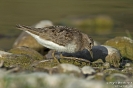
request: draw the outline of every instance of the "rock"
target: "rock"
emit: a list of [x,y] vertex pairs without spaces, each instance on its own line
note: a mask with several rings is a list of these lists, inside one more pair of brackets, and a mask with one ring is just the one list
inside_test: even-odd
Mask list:
[[[118,62],[121,60],[121,56],[118,50],[112,47],[103,45],[99,45],[101,46],[93,46],[92,50],[93,52],[93,60],[91,57],[89,52],[87,51],[89,50],[83,49],[85,50],[74,53],[65,53],[65,52],[61,54],[64,56],[69,57],[73,57],[85,59],[92,62],[96,61],[100,59],[102,59],[103,62],[107,62],[111,65],[115,67],[119,67],[120,63]],[[56,52],[56,57],[60,57],[60,55],[61,53]],[[47,57],[51,55],[51,52],[51,51],[45,56]],[[49,53],[50,55],[48,55]]]
[[106,56],[105,61],[109,63],[113,66],[115,67],[119,67],[120,65],[121,56],[119,51],[116,49],[112,47],[108,46],[103,46],[106,47],[108,51],[108,55]]
[[32,59],[33,58],[27,55],[19,55],[15,54],[2,51],[0,51],[0,62],[3,62],[2,66],[3,65],[5,67],[11,68],[14,67],[20,67],[28,69],[30,66],[33,61],[34,63],[34,60]]
[[126,67],[130,67],[132,65],[130,63],[126,63],[125,66]]
[[[35,72],[35,73],[26,74],[28,73],[15,74],[5,74],[2,76],[0,76],[0,85],[1,83],[0,87],[3,88],[26,88],[24,87],[29,88],[113,88],[111,87],[105,83],[101,81],[90,81],[83,79],[85,78],[80,78],[70,75],[64,74],[60,74],[50,75],[45,73]],[[7,83],[9,84],[4,84]]]
[[85,66],[81,68],[82,71],[84,75],[90,75],[96,73],[96,72],[92,67],[88,66]]
[[98,42],[96,41],[94,41],[94,42],[94,46],[102,45]]
[[133,40],[131,38],[125,37],[118,37],[111,39],[105,42],[105,45],[108,45],[114,47],[119,50],[122,56],[122,57],[127,58],[133,60]]
[[129,77],[125,75],[120,73],[116,73],[112,74],[107,77],[106,78],[107,81],[112,82],[110,81],[116,82],[117,81],[126,82],[128,78]]
[[110,68],[110,64],[107,62],[106,61],[103,65],[103,67],[107,69],[108,68]]
[[[15,49],[15,47],[24,46],[29,47],[33,49],[42,53],[44,53],[44,51],[46,48],[38,43],[35,39],[25,32],[22,32],[18,38],[16,40],[13,46]],[[54,24],[50,21],[48,20],[44,20],[42,21],[41,21],[35,25],[33,26],[36,28],[41,28],[49,26],[52,26]]]
[[[97,80],[103,81],[104,80],[104,76],[105,76],[102,72],[98,72],[93,76],[93,80],[99,81]],[[88,75],[87,80],[90,80],[90,77]],[[91,79],[92,79],[92,78],[91,77]]]
[[133,75],[133,61],[129,61],[131,62],[126,63],[124,67],[125,68],[120,71],[124,74],[125,74],[130,77],[131,76]]
[[36,51],[30,48],[26,47],[18,47],[13,49],[12,49],[8,52],[0,51],[0,60],[2,63],[0,65],[8,68],[15,67],[22,67],[20,68],[24,69],[22,68],[27,69],[33,70],[30,68],[32,68],[32,64],[36,63],[42,60],[44,60],[44,57]]
[[7,55],[11,55],[13,54],[8,52],[2,51],[0,51],[0,58],[2,58],[2,57]]
[[51,26],[54,24],[50,21],[48,20],[43,20],[34,25],[35,28],[41,28]]
[[72,81],[69,83],[68,84],[66,88],[108,88],[110,86],[106,87],[108,86],[103,83],[104,82],[97,81],[93,81],[79,80],[75,80],[77,81]]
[[104,74],[109,75],[115,73],[121,73],[118,69],[110,68],[109,69],[105,69],[103,72]]
[[[90,61],[80,58],[70,57],[64,57],[66,58],[62,58],[58,59],[60,63],[72,64],[77,66],[80,67],[86,66],[90,66]],[[55,59],[51,58],[47,58],[47,60],[42,60],[36,63],[33,63],[32,66],[36,68],[42,68],[42,69],[54,67],[58,65],[57,61]]]
[[23,47],[20,47],[14,48],[9,51],[10,52],[14,54],[27,55],[35,59],[36,60],[44,60],[44,58],[41,54],[34,50],[30,48],[22,46]]
[[70,64],[61,64],[57,67],[60,73],[65,73],[73,75],[78,76],[78,77],[83,76],[82,73],[81,69],[78,67],[74,65]]
[[25,32],[22,32],[20,36],[18,37],[13,46],[13,48],[20,47],[20,46],[24,46],[29,47],[37,51],[42,52],[42,49],[46,50],[45,49],[42,45],[38,44],[38,42],[31,36]]
[[126,75],[130,77],[131,76],[133,76],[133,67],[128,67],[124,68],[121,72]]

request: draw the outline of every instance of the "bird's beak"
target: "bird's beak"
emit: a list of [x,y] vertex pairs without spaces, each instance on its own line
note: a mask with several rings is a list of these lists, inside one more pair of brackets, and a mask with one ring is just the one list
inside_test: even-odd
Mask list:
[[93,59],[93,54],[92,49],[88,48],[86,48],[90,53],[91,58]]
[[92,58],[93,60],[93,54],[92,49],[90,50],[89,51]]

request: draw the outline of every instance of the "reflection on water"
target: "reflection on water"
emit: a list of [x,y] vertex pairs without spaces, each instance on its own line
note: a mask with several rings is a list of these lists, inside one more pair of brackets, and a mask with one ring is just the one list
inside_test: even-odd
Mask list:
[[[108,39],[112,38],[116,36],[132,36],[133,34],[133,25],[132,27],[133,21],[133,1],[131,0],[117,0],[119,1],[113,0],[109,1],[105,0],[91,0],[93,1],[87,0],[60,0],[56,1],[52,0],[39,0],[41,1],[33,0],[16,0],[8,1],[1,0],[0,3],[0,49],[9,49],[12,47],[13,41],[14,41],[21,31],[17,30],[15,27],[16,24],[21,24],[32,25],[40,21],[41,20],[47,20],[47,19],[52,21],[55,23],[71,26],[78,27],[76,28],[81,28],[83,32],[85,32],[92,36],[94,39],[102,43],[103,43]],[[75,25],[73,22],[73,18],[74,20],[79,19],[84,19],[85,24]],[[95,18],[100,16],[104,16],[108,17],[110,21],[102,21],[98,19]],[[110,30],[104,30],[108,24],[108,27],[110,27]],[[85,19],[87,18],[88,20]]]

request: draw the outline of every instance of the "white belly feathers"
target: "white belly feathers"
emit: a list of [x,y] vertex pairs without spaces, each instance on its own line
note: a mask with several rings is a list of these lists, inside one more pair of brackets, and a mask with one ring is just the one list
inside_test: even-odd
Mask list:
[[51,49],[61,52],[66,52],[71,53],[75,51],[76,45],[74,44],[69,44],[65,46],[61,46],[51,41],[46,40],[39,37],[39,36],[27,31],[26,32],[36,39],[39,44],[43,45],[43,46],[48,48]]

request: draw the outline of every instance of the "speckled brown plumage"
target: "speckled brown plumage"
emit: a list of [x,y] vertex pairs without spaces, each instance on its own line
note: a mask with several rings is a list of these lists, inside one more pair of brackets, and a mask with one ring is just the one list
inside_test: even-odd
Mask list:
[[[21,30],[23,30],[29,33],[30,35],[31,33],[36,35],[40,37],[39,38],[46,40],[51,41],[59,45],[59,46],[63,46],[64,47],[63,50],[58,49],[60,50],[57,49],[59,48],[51,48],[54,47],[54,46],[51,47],[50,45],[46,44],[39,43],[51,49],[54,49],[58,51],[68,52],[70,53],[80,51],[84,49],[86,49],[92,53],[92,47],[94,43],[92,38],[76,29],[77,28],[73,28],[64,26],[53,26],[41,28],[33,28],[28,26],[18,25],[17,24],[17,28]],[[70,47],[71,45],[75,47],[71,47]],[[72,50],[69,50],[69,47],[70,49],[72,48]],[[39,39],[34,38],[37,40]]]

